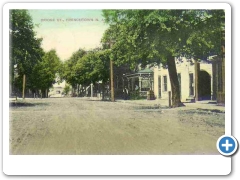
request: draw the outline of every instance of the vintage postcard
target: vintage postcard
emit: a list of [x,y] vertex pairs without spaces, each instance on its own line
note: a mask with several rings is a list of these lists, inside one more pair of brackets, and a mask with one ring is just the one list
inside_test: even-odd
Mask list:
[[[76,4],[10,3],[4,6],[4,73],[5,75],[4,102],[10,105],[4,108],[4,172],[10,175],[39,174],[70,175],[150,175],[225,175],[231,172],[231,158],[226,158],[237,150],[237,141],[231,135],[231,46],[231,7],[225,3],[193,4],[141,3],[80,3]],[[32,168],[42,163],[46,164],[41,168]]]

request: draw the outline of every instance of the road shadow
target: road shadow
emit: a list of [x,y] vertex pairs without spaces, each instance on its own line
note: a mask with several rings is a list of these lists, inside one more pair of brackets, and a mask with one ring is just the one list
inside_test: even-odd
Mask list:
[[27,107],[42,106],[46,106],[50,104],[46,103],[33,103],[25,102],[21,102],[11,101],[13,102],[9,102],[9,107]]
[[216,109],[207,109],[197,108],[197,110],[202,111],[208,112],[221,113],[226,113],[224,111]]

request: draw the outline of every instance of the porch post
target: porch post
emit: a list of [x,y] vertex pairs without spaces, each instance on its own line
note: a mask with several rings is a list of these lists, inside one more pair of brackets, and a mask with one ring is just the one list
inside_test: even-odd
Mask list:
[[130,88],[130,80],[131,79],[127,78],[127,83],[128,91]]
[[141,92],[142,84],[142,77],[139,77],[139,92]]
[[154,90],[154,85],[153,78],[149,78],[151,79],[151,90]]
[[93,97],[93,83],[90,84],[91,90],[91,97]]

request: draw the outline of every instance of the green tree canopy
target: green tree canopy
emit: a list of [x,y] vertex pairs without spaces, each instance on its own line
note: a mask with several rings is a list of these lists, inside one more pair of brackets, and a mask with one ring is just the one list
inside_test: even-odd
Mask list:
[[32,72],[34,67],[41,59],[44,53],[41,47],[41,43],[42,39],[36,38],[35,33],[33,29],[34,25],[30,16],[27,10],[10,10],[10,25],[9,29],[10,39],[10,62],[9,67],[10,65],[10,83],[13,83],[14,77],[14,65],[17,65],[18,78],[15,76],[15,85],[18,89],[22,89],[22,77],[24,73],[27,77],[27,84],[28,88],[31,88],[34,82],[29,80],[33,74]]
[[55,50],[53,49],[46,53],[45,54],[40,62],[34,67],[33,72],[33,77],[32,77],[35,83],[34,84],[34,89],[41,89],[44,93],[44,90],[48,90],[56,81],[55,81],[57,77],[56,75],[58,75],[61,70],[61,62]]
[[75,69],[75,67],[77,63],[86,53],[86,51],[82,49],[77,50],[79,51],[74,52],[70,58],[66,61],[63,63],[63,67],[64,71],[61,73],[61,77],[66,80],[66,82],[70,84],[73,88],[74,87],[76,86],[78,82],[77,75]]
[[221,10],[142,10],[138,10],[103,10],[103,16],[105,17],[105,21],[110,25],[103,38],[103,42],[114,41],[115,42],[112,48],[115,62],[118,64],[123,64],[127,62],[133,67],[137,64],[141,63],[143,66],[154,62],[159,63],[167,64],[171,83],[173,106],[182,106],[180,99],[179,84],[177,78],[176,67],[174,57],[179,56],[185,56],[197,58],[209,55],[214,52],[218,52],[219,47],[218,44],[219,32],[221,28],[224,17],[224,12]]
[[87,85],[91,83],[94,83],[101,80],[105,82],[108,80],[109,76],[109,61],[110,51],[108,50],[100,50],[98,51],[90,51],[85,55],[81,58],[79,59],[74,69],[75,73],[76,71],[77,79],[78,83],[81,84]]

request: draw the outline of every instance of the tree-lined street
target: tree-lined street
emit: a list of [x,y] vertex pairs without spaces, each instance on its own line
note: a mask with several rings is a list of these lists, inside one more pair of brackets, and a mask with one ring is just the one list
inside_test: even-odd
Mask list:
[[[59,77],[59,81],[65,81],[72,86],[73,94],[80,96],[80,91],[91,84],[98,84],[100,80],[102,83],[102,94],[105,90],[104,87],[107,82],[110,87],[112,101],[114,101],[115,88],[116,84],[114,81],[119,75],[114,74],[113,70],[122,66],[127,66],[131,72],[136,72],[139,67],[144,68],[147,66],[152,67],[161,64],[168,70],[171,83],[172,103],[173,107],[183,106],[180,96],[179,86],[175,61],[175,57],[182,57],[193,58],[197,65],[197,61],[204,60],[213,55],[219,57],[224,61],[225,31],[225,17],[224,10],[130,10],[102,10],[102,15],[108,27],[102,35],[99,46],[89,50],[79,47],[77,51],[73,52],[70,58],[63,62],[58,56],[54,47],[49,51],[45,52],[41,46],[43,38],[38,38],[34,30],[34,26],[40,26],[34,24],[32,18],[27,10],[10,10],[10,83],[12,91],[10,89],[12,95],[22,92],[22,97],[25,97],[25,87],[28,91],[30,96],[40,90],[43,97],[48,97],[49,88],[56,82],[56,78]],[[128,72],[121,72],[120,78]]]
[[[168,10],[158,9],[144,10],[138,9],[118,10],[35,10],[11,10],[9,31],[10,41],[10,57],[9,61],[10,77],[9,81],[10,87],[10,103],[10,154],[154,154],[218,154],[215,143],[219,137],[224,134],[225,124],[225,116],[224,107],[215,105],[220,98],[223,105],[225,101],[225,14],[224,9],[212,10]],[[200,70],[199,62],[211,65],[210,57],[219,60],[210,68],[210,75],[204,76],[201,84],[205,83],[204,77],[208,79],[209,98],[213,101],[213,91],[216,95],[214,104],[206,104],[209,102],[198,102],[198,74]],[[69,21],[63,17],[101,14],[97,18],[102,18],[102,22],[97,20],[87,22]],[[84,46],[80,46],[81,41],[91,44],[90,40],[99,38],[98,46],[86,49]],[[55,17],[48,21],[41,19],[40,24],[35,24],[43,11]],[[179,64],[184,66],[185,77],[177,71],[176,58]],[[184,90],[195,104],[187,104],[188,100],[181,95]],[[44,26],[39,32],[42,37],[35,32],[38,26]],[[65,54],[70,54],[65,60],[58,54]],[[105,29],[101,36],[95,36],[101,29]],[[161,97],[161,90],[169,99]],[[60,44],[61,48],[57,50],[55,43]],[[161,68],[167,73],[159,74]],[[82,34],[91,34],[86,39]],[[60,87],[61,82],[65,82],[65,87]],[[184,86],[180,85],[181,81],[186,81]],[[70,32],[71,36],[63,36]],[[65,42],[70,47],[64,47]],[[195,71],[190,69],[195,65]],[[188,58],[183,62],[182,57]],[[73,36],[72,44],[69,43]],[[60,21],[58,16],[62,16]],[[107,26],[103,26],[103,21]],[[63,37],[64,41],[59,40]],[[89,31],[93,31],[92,35]]]
[[222,112],[221,107],[217,111],[215,105],[198,104],[198,107],[194,104],[182,108],[174,109],[168,109],[163,102],[150,102],[145,100],[136,102],[132,101],[120,101],[114,102],[94,100],[86,98],[50,98],[46,99],[27,99],[24,105],[16,107],[13,102],[10,113],[10,154],[52,154],[56,155],[65,154],[79,155],[86,154],[140,154],[154,154],[158,155],[163,154],[218,154],[215,144],[217,140],[224,132],[225,113]]

